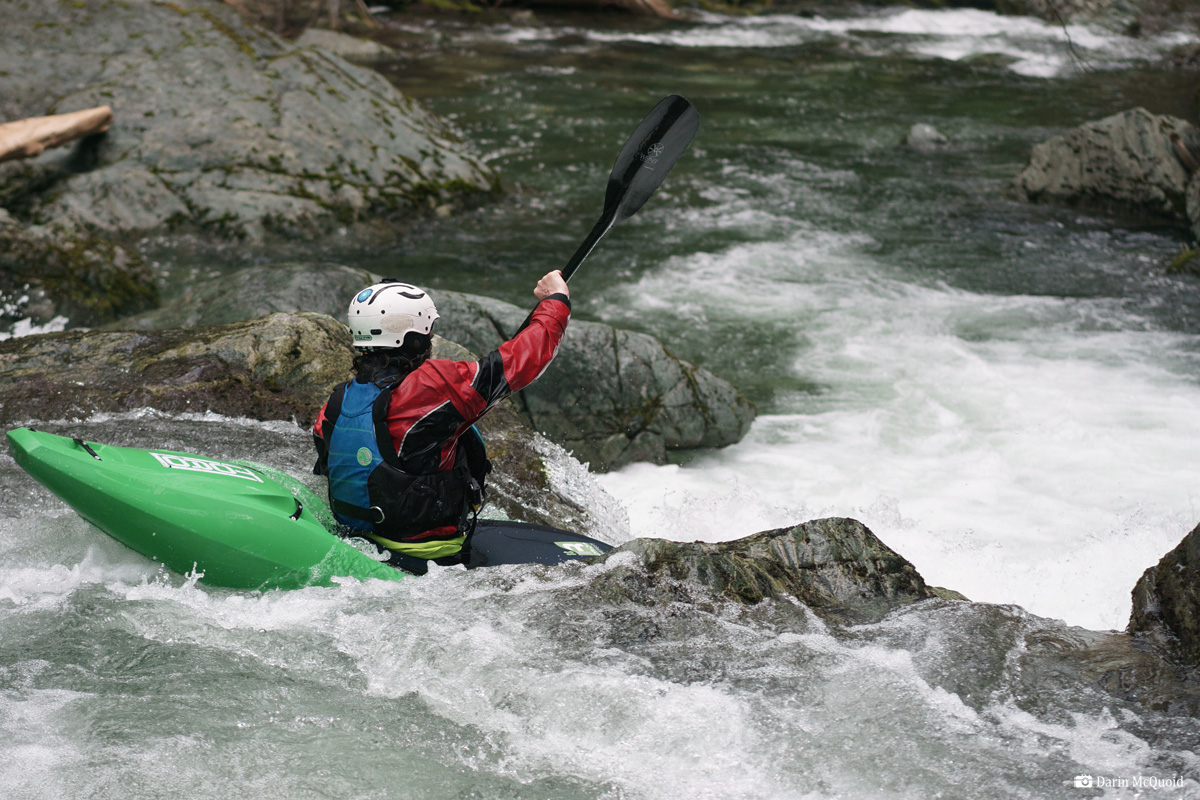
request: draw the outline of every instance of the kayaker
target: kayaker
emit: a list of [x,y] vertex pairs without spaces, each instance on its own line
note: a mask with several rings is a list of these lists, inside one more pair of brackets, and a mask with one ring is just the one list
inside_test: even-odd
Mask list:
[[469,556],[469,535],[484,498],[483,477],[490,468],[475,422],[500,400],[536,381],[553,360],[570,316],[569,288],[557,269],[540,278],[533,292],[539,301],[525,328],[478,362],[431,359],[431,335],[438,313],[429,294],[410,284],[389,280],[364,288],[350,303],[348,317],[357,353],[353,363],[354,379],[336,387],[313,426],[318,459],[314,472],[328,475],[332,510],[347,534],[367,537],[387,552],[392,565],[422,575],[429,559],[442,564],[460,563]]

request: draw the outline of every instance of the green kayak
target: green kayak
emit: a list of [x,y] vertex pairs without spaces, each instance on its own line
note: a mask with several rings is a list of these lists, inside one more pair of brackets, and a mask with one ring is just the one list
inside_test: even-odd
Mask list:
[[[10,453],[22,468],[98,528],[130,548],[180,574],[196,573],[206,585],[255,590],[331,585],[339,578],[396,580],[408,576],[339,538],[329,505],[298,480],[278,470],[253,462],[216,460],[188,453],[106,445],[19,427],[7,433]],[[503,520],[479,520],[472,541],[469,568],[517,564],[555,564],[598,556],[613,548],[600,540],[546,526]]]
[[281,473],[256,465],[215,460],[168,450],[151,450],[105,445],[19,427],[7,433],[10,452],[19,465],[91,523],[123,544],[180,574],[202,573],[201,581],[209,585],[243,589],[293,588],[332,584],[335,577],[396,579],[405,575],[369,556],[331,533],[316,515],[324,503],[295,479],[290,487],[280,480]]

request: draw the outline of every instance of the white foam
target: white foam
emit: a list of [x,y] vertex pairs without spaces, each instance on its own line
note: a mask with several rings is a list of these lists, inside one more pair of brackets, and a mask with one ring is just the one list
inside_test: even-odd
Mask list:
[[[865,54],[883,54],[899,51],[958,61],[985,55],[998,55],[1010,58],[1012,71],[1032,77],[1050,77],[1078,67],[1104,68],[1155,57],[1180,44],[1197,40],[1194,34],[1183,31],[1153,37],[1129,38],[1095,24],[1057,24],[1021,15],[1002,15],[975,9],[889,9],[862,16],[833,18],[772,14],[733,18],[716,14],[694,13],[691,25],[655,32],[593,29],[512,27],[489,31],[486,35],[515,43],[552,40],[568,34],[597,43],[631,41],[664,46],[695,48],[773,48],[797,46],[834,37],[855,41]],[[471,33],[464,38],[482,38],[481,34]]]
[[0,741],[0,796],[12,798],[66,797],[71,795],[64,783],[64,777],[82,766],[83,755],[76,743],[60,731],[64,711],[85,694],[63,689],[42,689],[32,686],[38,673],[51,666],[45,662],[25,661],[3,670],[15,672],[17,688],[0,692],[0,721],[4,734]]
[[6,332],[0,332],[0,341],[38,334],[64,331],[69,323],[68,317],[57,316],[40,325],[33,323],[32,318],[24,318],[14,323],[10,331]]
[[686,467],[634,465],[600,478],[602,485],[629,507],[633,535],[720,541],[821,516],[857,517],[917,566],[926,579],[980,600],[1021,604],[1034,613],[1093,628],[1123,628],[1129,616],[1129,591],[1139,576],[1196,524],[1200,467],[1194,457],[1194,421],[1200,414],[1200,389],[1192,378],[1195,337],[1143,330],[1143,321],[1125,318],[1123,331],[1098,330],[1097,320],[1118,320],[1124,314],[1115,304],[1042,297],[999,297],[903,282],[860,252],[853,238],[802,230],[783,243],[762,242],[671,262],[610,302],[634,316],[658,302],[689,304],[688,318],[702,322],[680,336],[722,336],[735,329],[746,306],[754,308],[754,322],[795,331],[795,375],[824,388],[819,394],[787,393],[776,403],[795,412],[761,416],[743,443],[698,458]]

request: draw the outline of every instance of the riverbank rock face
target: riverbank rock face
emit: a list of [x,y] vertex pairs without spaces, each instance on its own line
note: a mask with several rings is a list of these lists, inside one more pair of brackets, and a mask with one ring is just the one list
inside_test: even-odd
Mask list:
[[46,325],[57,318],[78,325],[95,325],[137,312],[157,304],[158,292],[149,268],[140,257],[77,228],[64,218],[45,226],[24,226],[0,208],[0,328],[6,331],[19,321],[28,321],[35,325]]
[[311,422],[333,386],[348,376],[351,357],[346,327],[320,314],[277,314],[259,320],[227,326],[152,332],[98,332],[74,331],[17,338],[0,343],[0,422],[11,425],[27,419],[85,418],[96,412],[119,412],[147,407],[173,413],[211,410],[225,415],[267,419],[297,419],[303,424]]
[[741,603],[755,604],[769,598],[794,597],[827,622],[855,624],[877,621],[896,608],[932,598],[966,599],[960,595],[927,586],[913,565],[886,545],[859,521],[843,518],[829,518],[764,532],[730,542],[713,544],[676,542],[659,539],[636,539],[605,555],[605,560],[629,558],[621,553],[633,553],[636,557],[633,566],[623,564],[592,582],[611,603],[623,597],[642,603],[671,602],[694,586]]
[[1185,537],[1175,549],[1165,555],[1157,565],[1147,570],[1139,580],[1133,591],[1133,608],[1128,629],[1130,633],[1143,633],[1172,646],[1186,663],[1200,666],[1200,526]]
[[[1179,152],[1180,145],[1191,153],[1200,154],[1200,131],[1186,121],[1174,117],[1154,115],[1144,109],[1138,108],[1094,122],[1089,123],[1034,147],[1028,166],[1012,181],[1011,189],[1019,198],[1030,201],[1096,205],[1150,214],[1162,218],[1187,222],[1200,232],[1200,190]],[[1189,214],[1189,195],[1193,197],[1193,212]]]
[[[31,336],[0,342],[0,421],[6,428],[34,420],[81,419],[96,413],[152,408],[171,413],[212,411],[229,417],[293,420],[307,428],[335,385],[350,377],[351,338],[347,327],[323,314],[279,314],[232,325],[150,332],[68,332]],[[500,404],[480,423],[494,468],[488,480],[490,504],[511,518],[589,533],[617,542],[627,537],[627,522],[612,502],[601,520],[591,510],[597,503],[581,503],[571,493],[588,479],[584,467],[535,433],[508,402]],[[464,359],[474,357],[460,347],[435,336],[435,357]],[[602,494],[598,487],[588,487],[593,494]]]
[[[664,462],[668,450],[719,447],[741,440],[755,416],[752,404],[728,382],[675,357],[650,335],[619,330],[604,324],[573,320],[546,377],[514,396],[513,402],[533,427],[599,471],[638,461]],[[284,264],[253,268],[192,286],[179,298],[163,307],[113,324],[116,328],[149,330],[175,326],[225,324],[274,312],[315,311],[343,319],[349,297],[380,278],[366,271],[335,264]],[[490,352],[516,333],[529,311],[485,296],[431,290],[440,313],[436,332],[478,354]]]
[[0,120],[67,112],[103,104],[114,108],[112,129],[71,149],[0,166],[0,205],[24,222],[41,224],[62,216],[107,234],[136,234],[183,228],[257,240],[272,232],[309,238],[343,225],[451,205],[496,188],[497,177],[471,155],[447,125],[393,88],[383,77],[321,49],[295,47],[244,22],[236,12],[217,0],[91,0],[85,3],[7,2],[0,40],[0,73],[5,74]]

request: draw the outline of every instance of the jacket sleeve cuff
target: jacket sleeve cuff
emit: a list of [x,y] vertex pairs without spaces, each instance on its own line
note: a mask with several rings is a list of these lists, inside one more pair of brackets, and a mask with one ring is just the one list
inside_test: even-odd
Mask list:
[[554,293],[546,298],[542,302],[546,300],[558,300],[566,305],[569,311],[571,308],[571,303],[570,299],[566,294],[560,293]]

